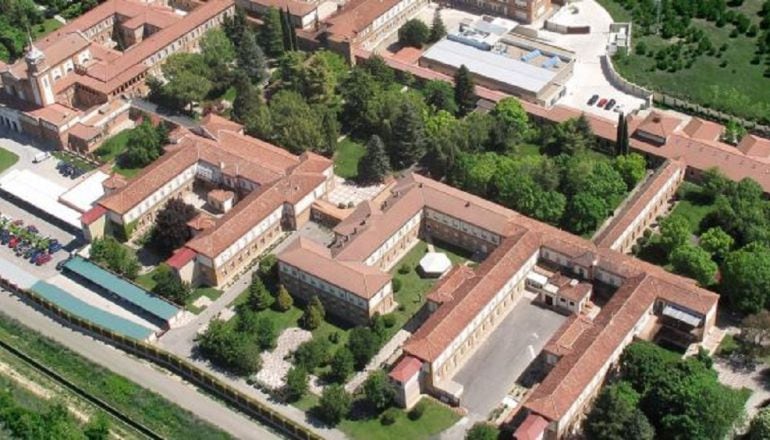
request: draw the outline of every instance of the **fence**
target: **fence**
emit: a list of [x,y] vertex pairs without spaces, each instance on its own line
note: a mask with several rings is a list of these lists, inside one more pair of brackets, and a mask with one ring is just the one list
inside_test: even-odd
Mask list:
[[32,292],[21,288],[0,276],[0,287],[13,292],[25,300],[49,313],[59,320],[84,331],[93,336],[128,352],[153,362],[169,370],[195,385],[213,394],[238,410],[297,440],[323,440],[323,438],[309,429],[290,419],[285,417],[257,400],[226,384],[211,374],[172,354],[144,343],[114,333],[61,309],[52,303]]
[[615,87],[626,93],[644,100],[645,102],[643,108],[651,107],[653,103],[653,93],[650,91],[642,87],[628,81],[618,74],[614,67],[611,58],[606,55],[601,55],[600,60],[602,69],[609,82]]

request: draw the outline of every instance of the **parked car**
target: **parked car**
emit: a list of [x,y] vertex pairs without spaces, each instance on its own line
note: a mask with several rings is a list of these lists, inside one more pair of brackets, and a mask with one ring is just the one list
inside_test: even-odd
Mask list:
[[606,109],[604,110],[613,110],[611,109],[615,106],[616,102],[614,99],[610,99],[606,104],[604,108]]
[[36,258],[34,262],[35,262],[36,265],[40,265],[48,263],[52,258],[50,254],[46,253],[40,253]]
[[61,250],[62,246],[56,239],[52,239],[48,246],[48,252],[53,254],[54,253],[60,250]]
[[613,109],[614,112],[618,113],[622,113],[624,109],[623,105],[621,104],[617,104]]
[[605,98],[601,98],[603,99],[600,99],[597,105],[599,107],[605,107],[603,106],[607,103],[607,99]]
[[51,154],[48,152],[39,152],[34,155],[33,160],[34,163],[39,163],[44,161],[51,157]]
[[11,249],[15,248],[19,244],[21,240],[17,237],[16,238],[15,236],[10,239],[8,244]]
[[599,99],[599,95],[595,94],[588,100],[587,104],[590,106],[593,106]]

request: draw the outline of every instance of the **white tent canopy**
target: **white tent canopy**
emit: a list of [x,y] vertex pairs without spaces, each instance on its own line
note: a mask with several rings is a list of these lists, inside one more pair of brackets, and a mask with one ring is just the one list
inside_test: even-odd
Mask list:
[[445,253],[435,252],[429,252],[420,260],[419,265],[421,272],[427,276],[440,276],[447,272],[451,268],[452,264],[450,260]]

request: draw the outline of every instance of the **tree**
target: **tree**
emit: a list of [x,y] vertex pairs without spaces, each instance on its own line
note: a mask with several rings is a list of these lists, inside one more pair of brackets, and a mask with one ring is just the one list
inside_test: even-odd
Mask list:
[[222,25],[223,30],[230,40],[234,47],[241,47],[243,34],[247,28],[246,16],[244,10],[241,8],[236,8],[235,14],[224,17]]
[[256,325],[257,329],[256,338],[257,343],[261,349],[266,350],[275,348],[277,336],[278,336],[273,320],[266,316],[263,316],[258,318]]
[[[620,111],[618,118],[616,137],[615,151],[617,156],[625,155],[628,154],[630,149],[629,144],[629,136],[627,120],[624,113]],[[637,49],[639,49],[638,44]]]
[[434,15],[430,30],[430,33],[428,41],[429,43],[433,43],[437,42],[445,36],[446,36],[447,32],[445,25],[441,17],[439,8],[437,9]]
[[[640,397],[628,382],[621,381],[616,384],[610,385],[604,388],[599,395],[584,424],[584,432],[587,438],[599,440],[652,440],[654,431],[647,420],[645,415],[638,408]],[[629,428],[635,425],[638,433],[645,436],[639,437],[629,437]]]
[[340,126],[336,110],[332,108],[324,108],[321,104],[318,107],[321,114],[322,135],[323,141],[319,152],[326,154],[331,155],[337,150],[337,144],[340,133]]
[[690,225],[685,217],[678,215],[672,215],[663,220],[660,225],[660,244],[665,253],[670,254],[675,249],[691,241],[692,235]]
[[758,412],[752,420],[750,426],[748,433],[748,440],[765,440],[770,438],[770,408],[764,408]]
[[283,9],[279,9],[279,13],[281,24],[281,31],[284,51],[293,51],[291,35],[290,31],[292,26],[290,24],[288,12]]
[[293,300],[291,296],[282,284],[279,288],[274,305],[277,310],[283,312],[287,311],[291,308],[293,304]]
[[259,111],[259,107],[264,107],[265,105],[262,101],[261,95],[258,89],[252,83],[249,77],[244,73],[240,71],[235,73],[233,84],[236,91],[236,95],[232,107],[231,116],[236,121],[244,124],[256,115]]
[[352,353],[356,362],[356,366],[359,370],[364,367],[379,349],[381,342],[376,334],[369,327],[356,327],[350,331],[348,342],[348,347]]
[[89,256],[92,261],[105,266],[114,272],[130,279],[136,278],[140,267],[136,255],[112,237],[106,237],[102,239],[96,239],[92,241]]
[[247,376],[256,373],[261,367],[261,362],[259,348],[250,339],[247,335],[235,331],[234,327],[221,320],[217,319],[210,322],[206,332],[196,337],[197,346],[202,355],[210,360],[215,364],[228,369],[239,375]]
[[285,394],[288,401],[293,402],[298,400],[304,396],[308,389],[308,374],[305,368],[293,366],[287,373],[285,380]]
[[444,81],[438,80],[429,80],[422,89],[422,92],[425,97],[425,102],[436,110],[444,110],[452,114],[457,113],[458,107],[455,101],[454,92],[452,85]]
[[521,105],[518,99],[514,98],[505,98],[498,102],[490,113],[495,122],[491,131],[491,139],[492,147],[497,150],[502,152],[514,150],[520,142],[526,139],[530,136],[529,118],[526,112]]
[[571,199],[568,203],[566,211],[566,218],[570,220],[565,226],[575,233],[582,234],[590,232],[596,229],[606,216],[608,212],[608,207],[605,199],[588,192],[580,192]]
[[278,275],[278,261],[277,257],[274,253],[270,253],[260,258],[258,268],[258,273],[261,278],[266,279],[275,279]]
[[355,368],[353,355],[347,347],[341,347],[336,351],[334,356],[331,361],[331,374],[337,383],[344,383],[348,376],[352,374]]
[[306,150],[321,151],[324,145],[322,121],[317,112],[308,105],[299,93],[287,90],[281,90],[273,96],[270,102],[270,119],[276,142],[290,151],[296,154],[302,153]]
[[269,7],[267,11],[262,17],[263,23],[259,30],[258,41],[263,50],[271,57],[277,57],[284,53],[284,45],[281,19],[279,11],[274,7]]
[[170,55],[161,67],[163,75],[167,82],[162,88],[163,94],[169,97],[174,105],[180,110],[185,108],[192,109],[192,103],[202,101],[213,87],[212,82],[208,79],[212,77],[211,71],[201,54],[187,53],[181,52]]
[[370,373],[363,385],[363,391],[367,400],[376,410],[381,412],[389,407],[393,404],[396,393],[394,388],[383,370],[376,370]]
[[722,172],[719,168],[713,167],[704,171],[701,178],[701,184],[704,196],[709,200],[706,201],[713,202],[717,196],[722,195],[731,187],[731,181]]
[[643,156],[637,153],[619,155],[613,159],[613,167],[618,171],[626,184],[627,189],[630,190],[646,175],[646,162]]
[[543,141],[548,151],[553,155],[563,154],[572,155],[578,155],[595,146],[595,136],[585,115],[581,114],[579,117],[566,120],[544,130]]
[[422,48],[423,45],[428,42],[431,35],[431,31],[425,23],[418,19],[410,19],[399,28],[398,33],[398,41],[403,46],[409,46],[417,48]]
[[333,384],[328,386],[324,389],[317,408],[319,416],[325,421],[334,426],[349,414],[352,404],[352,397],[341,385]]
[[318,296],[314,295],[306,306],[305,312],[302,317],[303,326],[307,329],[312,330],[321,325],[325,317],[325,310]]
[[712,255],[716,261],[722,261],[734,244],[734,239],[719,227],[712,227],[705,231],[699,238],[699,244],[704,250]]
[[329,359],[330,342],[325,338],[314,338],[301,344],[294,353],[295,365],[303,368],[309,372],[313,372],[316,368],[328,363]]
[[484,422],[477,422],[466,432],[465,440],[497,440],[499,436],[499,429],[495,426],[491,424]]
[[330,103],[335,97],[336,81],[337,79],[328,62],[327,58],[313,56],[309,61],[302,69],[301,78],[303,96],[311,103]]
[[759,243],[754,243],[741,249],[728,254],[722,266],[720,288],[721,294],[727,298],[731,306],[745,313],[756,313],[767,306],[770,296],[770,250]]
[[249,304],[252,309],[257,311],[264,310],[271,306],[273,302],[272,296],[257,273],[253,273],[251,283],[249,286]]
[[398,169],[408,168],[420,159],[423,155],[425,151],[425,146],[424,123],[421,115],[416,108],[410,101],[404,100],[399,109],[399,113],[392,125],[399,128],[392,135],[392,143],[389,145],[391,164]]
[[172,197],[158,213],[156,216],[150,239],[152,246],[164,255],[168,255],[188,241],[192,236],[187,223],[197,215],[197,211],[193,206],[186,203],[179,197]]
[[192,291],[189,284],[182,281],[176,273],[166,264],[160,264],[151,278],[156,283],[152,290],[155,294],[159,295],[181,305],[185,304],[187,299]]
[[390,171],[390,166],[385,147],[380,137],[376,135],[372,135],[366,146],[366,152],[358,164],[358,179],[363,183],[381,183]]
[[167,142],[165,130],[159,125],[156,129],[148,119],[144,119],[142,123],[131,131],[126,142],[126,150],[118,159],[122,166],[137,168],[141,168],[150,164],[163,154],[163,145]]
[[464,116],[471,112],[476,106],[475,88],[470,73],[467,67],[463,64],[457,71],[454,76],[455,88],[455,100],[458,106],[458,116]]
[[212,80],[219,78],[228,71],[230,64],[235,61],[236,55],[235,47],[225,32],[221,29],[211,29],[204,34],[200,41],[201,54],[204,61],[209,67],[216,74],[212,76]]
[[253,31],[247,29],[243,32],[241,44],[237,48],[237,58],[239,70],[250,80],[252,84],[261,84],[267,77],[267,64],[264,53],[257,42],[257,37]]
[[716,264],[711,258],[710,254],[702,248],[694,246],[691,244],[684,244],[674,249],[670,256],[670,260],[673,266],[675,272],[694,278],[702,286],[708,286],[712,284],[718,268]]

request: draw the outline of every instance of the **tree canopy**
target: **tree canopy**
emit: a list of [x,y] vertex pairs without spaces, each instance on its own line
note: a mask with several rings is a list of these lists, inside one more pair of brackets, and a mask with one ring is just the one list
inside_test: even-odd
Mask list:
[[418,19],[410,19],[399,28],[398,33],[398,40],[401,45],[405,46],[409,46],[417,48],[421,48],[424,44],[428,42],[431,36],[431,31],[425,23]]
[[755,313],[768,306],[770,299],[770,250],[765,246],[758,243],[753,243],[741,249],[728,253],[722,267],[719,289],[722,295],[726,297],[731,306],[745,313]]
[[390,164],[385,147],[380,137],[376,135],[372,135],[366,146],[366,152],[364,156],[358,164],[358,179],[363,183],[381,183],[390,171]]
[[[599,440],[652,440],[654,436],[654,430],[644,414],[638,407],[640,396],[631,386],[628,382],[622,381],[616,384],[610,385],[603,389],[596,400],[593,407],[584,424],[584,433],[589,438]],[[636,431],[636,435],[628,436],[632,431]]]
[[197,215],[196,209],[191,205],[187,204],[180,198],[175,197],[168,200],[164,207],[157,213],[150,240],[152,247],[160,252],[164,255],[170,255],[175,250],[180,247],[190,239],[192,235],[187,223]]

